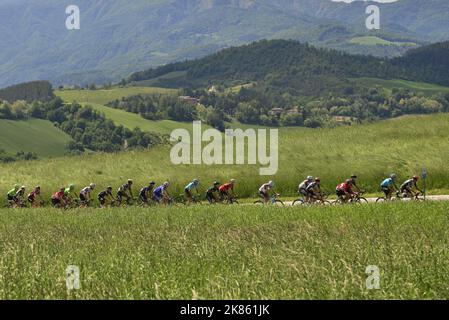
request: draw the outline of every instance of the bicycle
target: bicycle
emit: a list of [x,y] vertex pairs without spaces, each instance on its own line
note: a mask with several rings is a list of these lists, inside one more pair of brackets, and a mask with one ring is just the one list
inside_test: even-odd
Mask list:
[[278,194],[273,194],[268,202],[265,202],[265,201],[261,199],[254,202],[253,204],[262,205],[269,204],[277,206],[285,206],[284,202],[278,199],[277,197],[281,196]]
[[332,204],[336,205],[339,204],[343,205],[346,204],[367,204],[368,202],[368,200],[367,199],[363,197],[364,191],[362,191],[355,193],[348,201],[344,201],[340,198],[333,202]]
[[407,200],[410,201],[416,201],[421,202],[426,200],[422,197],[424,195],[420,192],[415,193],[413,197],[410,198],[410,197],[405,196],[398,191],[397,191],[395,197],[390,197],[389,199],[384,196],[385,197],[380,197],[376,199],[376,203],[386,202],[401,201]]
[[237,201],[237,196],[227,196],[226,198],[221,200],[221,203],[224,204],[228,205],[239,204],[238,199]]
[[310,197],[308,201],[307,201],[304,199],[298,199],[293,202],[293,205],[332,205],[332,203],[326,199],[330,196],[329,195],[328,193],[322,193],[319,195]]
[[190,204],[197,205],[202,205],[202,203],[201,199],[199,195],[192,195],[192,199],[193,200],[189,201],[184,194],[180,194],[175,200],[177,203],[187,205],[192,205]]

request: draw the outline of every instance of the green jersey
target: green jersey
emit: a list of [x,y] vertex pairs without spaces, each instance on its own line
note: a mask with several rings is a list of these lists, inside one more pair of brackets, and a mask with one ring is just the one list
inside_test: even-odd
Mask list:
[[7,196],[12,197],[16,196],[16,194],[18,190],[14,189],[10,190],[7,194]]

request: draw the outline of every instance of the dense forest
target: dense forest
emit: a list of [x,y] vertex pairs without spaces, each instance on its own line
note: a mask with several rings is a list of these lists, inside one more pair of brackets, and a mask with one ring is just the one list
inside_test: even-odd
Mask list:
[[255,82],[265,87],[281,88],[290,94],[297,95],[317,96],[329,92],[341,92],[349,78],[368,77],[387,79],[402,79],[414,81],[423,81],[449,86],[449,42],[441,43],[412,50],[404,57],[391,60],[359,55],[353,55],[334,50],[316,48],[312,46],[294,41],[278,40],[263,40],[248,45],[226,49],[201,59],[170,64],[157,68],[135,73],[130,76],[127,82],[132,83],[151,80],[153,85],[169,87],[202,88],[213,85],[219,85],[230,86]]
[[35,81],[33,82],[23,83],[5,88],[0,90],[0,100],[5,100],[12,103],[19,100],[23,100],[29,102],[36,101],[34,100],[43,101],[48,101],[54,98],[52,86],[48,81]]

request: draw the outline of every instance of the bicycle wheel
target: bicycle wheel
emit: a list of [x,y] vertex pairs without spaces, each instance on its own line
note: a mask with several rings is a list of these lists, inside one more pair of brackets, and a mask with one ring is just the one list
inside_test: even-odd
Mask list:
[[280,200],[275,200],[275,202],[273,204],[276,206],[282,206],[280,207],[285,206],[284,202]]
[[327,200],[323,200],[323,201],[319,203],[322,205],[327,206],[331,206],[332,204],[333,203]]
[[292,206],[296,206],[305,204],[304,203],[304,200],[302,199],[297,199],[293,201]]
[[264,204],[262,200],[256,200],[258,201],[254,201],[253,204],[256,205],[264,205]]
[[383,203],[387,201],[386,198],[382,197],[378,198],[377,197],[376,203]]
[[368,200],[366,198],[362,197],[356,199],[355,198],[354,203],[359,204],[367,204],[368,202]]

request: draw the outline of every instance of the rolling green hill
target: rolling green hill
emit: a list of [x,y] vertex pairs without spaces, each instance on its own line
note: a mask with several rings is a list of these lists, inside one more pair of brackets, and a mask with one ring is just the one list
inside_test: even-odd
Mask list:
[[34,152],[40,157],[44,157],[51,156],[51,157],[62,156],[67,151],[66,147],[71,138],[63,132],[55,127],[51,122],[43,120],[35,119],[24,121],[13,121],[0,119],[0,149],[4,149],[8,153],[12,154],[19,151]]
[[403,80],[396,79],[394,80],[387,80],[375,78],[356,78],[358,79],[353,79],[355,82],[364,86],[371,87],[377,86],[381,88],[387,89],[400,88],[408,89],[417,92],[419,92],[430,95],[440,93],[449,93],[449,87],[441,86],[439,85],[420,82],[414,82]]
[[[225,181],[231,178],[237,179],[237,193],[242,197],[254,197],[260,185],[270,179],[275,180],[277,189],[284,197],[295,195],[298,183],[307,175],[321,176],[323,183],[323,189],[332,193],[336,185],[353,173],[360,175],[360,186],[371,193],[378,193],[380,180],[395,171],[402,181],[414,174],[419,174],[425,165],[429,173],[428,190],[434,193],[449,193],[449,169],[446,162],[449,157],[449,114],[440,114],[430,116],[409,116],[367,125],[359,125],[329,129],[283,128],[279,130],[279,170],[275,176],[265,177],[259,175],[259,165],[221,165],[217,166],[197,165],[173,165],[170,160],[170,147],[160,146],[147,151],[137,151],[113,154],[97,154],[55,159],[50,162],[40,160],[30,163],[19,162],[8,165],[0,165],[0,188],[5,188],[16,183],[31,185],[38,183],[42,185],[47,195],[61,184],[75,183],[80,187],[94,181],[101,188],[110,185],[117,186],[127,179],[133,177],[139,187],[147,184],[149,179],[159,182],[171,180],[174,194],[181,193],[183,186],[195,176],[202,180],[202,190],[214,180]],[[67,170],[65,164],[71,162],[71,169]]]
[[74,101],[98,104],[105,104],[111,101],[124,97],[136,95],[141,94],[175,94],[179,91],[175,89],[158,88],[154,87],[136,87],[115,87],[110,89],[86,90],[63,90],[55,91],[55,95],[59,96],[65,101],[70,103]]
[[353,44],[357,44],[367,46],[374,46],[378,45],[385,46],[408,46],[413,47],[417,46],[417,44],[413,42],[407,42],[389,41],[376,36],[361,36],[359,37],[355,37],[351,39],[350,39],[349,43]]

